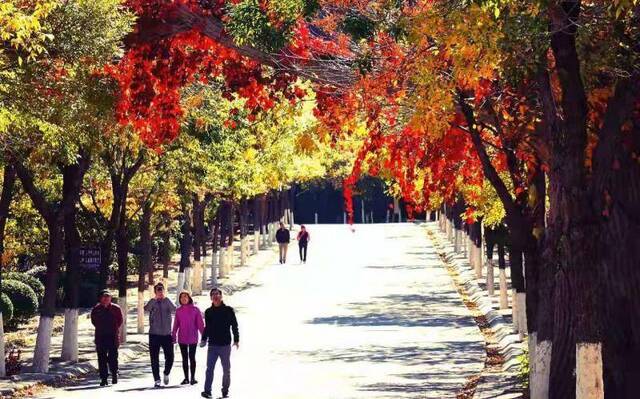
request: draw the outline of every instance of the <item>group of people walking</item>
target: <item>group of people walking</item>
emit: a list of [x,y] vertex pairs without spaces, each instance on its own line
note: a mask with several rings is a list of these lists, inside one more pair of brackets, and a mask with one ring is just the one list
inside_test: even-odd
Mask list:
[[[181,291],[178,298],[178,308],[165,294],[165,287],[160,283],[154,286],[154,296],[143,308],[149,312],[149,347],[154,386],[158,388],[169,383],[169,377],[174,361],[174,345],[178,343],[181,353],[184,378],[181,383],[194,385],[198,383],[195,377],[196,371],[196,351],[200,335],[200,347],[208,346],[204,388],[201,397],[210,398],[215,366],[219,357],[223,370],[222,397],[227,399],[230,385],[230,360],[232,344],[239,349],[239,331],[234,309],[224,304],[222,291],[214,287],[210,292],[211,306],[205,310],[203,319],[201,311],[194,303],[188,291]],[[102,386],[108,385],[108,377],[111,373],[112,384],[118,383],[118,348],[120,340],[119,332],[123,321],[121,308],[111,302],[111,294],[106,290],[101,292],[98,304],[92,309],[91,319],[95,329],[95,343],[98,356],[99,372]],[[159,351],[163,351],[165,362],[161,381]]]
[[[281,264],[285,264],[288,250],[288,246],[290,242],[290,232],[281,221],[279,229],[276,232],[276,240],[279,246],[279,256]],[[300,263],[306,263],[307,255],[307,248],[310,240],[310,236],[304,225],[300,225],[300,230],[296,238],[298,242],[300,259]]]
[[[208,346],[204,388],[201,397],[210,398],[215,366],[219,358],[223,369],[222,390],[222,397],[227,399],[230,385],[230,361],[232,345],[239,349],[239,332],[237,319],[233,308],[224,304],[222,291],[214,287],[210,292],[211,306],[205,310],[204,317],[188,291],[181,291],[178,297],[178,307],[165,294],[165,286],[160,282],[154,286],[154,297],[145,304],[144,310],[149,313],[149,350],[154,387],[158,388],[169,383],[169,378],[174,362],[174,345],[178,344],[181,354],[184,377],[181,384],[197,385],[196,374],[196,352],[200,336],[200,347]],[[112,302],[112,297],[107,289],[100,293],[99,302],[91,311],[91,321],[95,328],[95,341],[100,379],[100,386],[107,386],[109,374],[113,385],[118,383],[118,350],[123,319],[121,308]],[[286,263],[287,250],[291,239],[289,230],[281,222],[275,238],[279,244],[281,265]],[[306,263],[308,244],[311,237],[303,224],[297,236],[301,263]],[[164,353],[164,366],[161,379],[160,368],[160,350]]]

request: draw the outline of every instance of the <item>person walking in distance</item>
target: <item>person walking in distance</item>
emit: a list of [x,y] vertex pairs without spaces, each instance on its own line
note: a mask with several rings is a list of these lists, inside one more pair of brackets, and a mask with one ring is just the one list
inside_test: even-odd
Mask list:
[[299,249],[300,256],[300,260],[302,263],[306,263],[308,242],[310,241],[310,236],[304,225],[301,225],[301,229],[298,234],[297,237]]
[[106,289],[100,292],[99,303],[95,305],[91,312],[91,321],[95,329],[95,342],[98,359],[99,374],[101,379],[100,387],[108,385],[107,379],[110,371],[112,378],[112,383],[116,385],[118,376],[118,361],[119,331],[123,322],[123,318],[121,309],[118,305],[111,303],[111,294]]
[[211,389],[213,381],[214,369],[218,358],[220,358],[223,370],[222,387],[222,398],[228,398],[230,383],[230,375],[231,331],[233,334],[233,345],[239,350],[239,332],[237,320],[233,308],[225,305],[222,299],[223,295],[221,290],[217,288],[213,288],[210,292],[212,304],[205,312],[205,326],[200,345],[202,348],[208,344],[207,363],[205,378],[204,390],[200,395],[205,398],[211,398]]
[[[183,290],[179,296],[179,305],[175,315],[172,333],[173,343],[178,343],[180,348],[184,375],[184,379],[181,384],[189,384],[194,385],[198,383],[195,379],[196,362],[195,357],[198,340],[198,332],[202,335],[204,331],[204,324],[201,312],[198,307],[194,305],[193,300],[188,291]],[[189,377],[189,370],[190,372],[190,380]]]
[[172,339],[172,323],[171,314],[176,311],[176,307],[172,301],[164,295],[164,284],[158,283],[154,287],[155,298],[150,299],[148,303],[144,306],[144,310],[149,312],[149,341],[151,364],[155,387],[159,389],[160,385],[159,359],[160,347],[163,350],[165,361],[163,376],[164,385],[168,385],[169,381],[169,376],[174,360],[174,349]]
[[289,244],[290,240],[290,234],[289,230],[285,228],[284,223],[280,222],[280,226],[276,233],[276,239],[279,245],[280,264],[286,263],[286,258]]

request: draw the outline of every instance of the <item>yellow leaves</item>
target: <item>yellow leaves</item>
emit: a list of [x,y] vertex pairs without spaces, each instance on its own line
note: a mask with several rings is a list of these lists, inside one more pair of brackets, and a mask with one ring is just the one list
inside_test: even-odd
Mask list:
[[[36,1],[34,5],[30,8],[24,8],[24,2],[19,2],[15,0],[3,1],[0,5],[0,40],[7,43],[21,54],[16,58],[20,67],[24,61],[34,60],[39,55],[45,52],[44,42],[52,40],[52,36],[46,32],[44,32],[40,21],[48,16],[53,9],[58,6],[58,2],[54,1]],[[2,53],[2,49],[0,49],[0,56]]]
[[243,156],[245,161],[248,162],[253,162],[256,160],[257,156],[257,151],[255,148],[251,147],[245,150]]
[[296,148],[301,152],[305,154],[310,154],[317,150],[318,148],[310,132],[304,132],[297,137],[296,144]]

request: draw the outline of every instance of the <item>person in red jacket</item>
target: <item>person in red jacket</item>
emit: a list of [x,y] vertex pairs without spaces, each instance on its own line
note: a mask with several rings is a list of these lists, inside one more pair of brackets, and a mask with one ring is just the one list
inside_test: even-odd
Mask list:
[[298,234],[297,237],[299,247],[300,259],[301,263],[306,263],[308,242],[310,241],[310,236],[304,225],[301,225],[301,229]]
[[98,359],[98,365],[101,381],[100,386],[106,386],[108,377],[110,370],[113,385],[117,383],[118,369],[118,362],[119,330],[123,322],[123,318],[121,309],[118,305],[111,303],[111,295],[108,290],[104,290],[100,293],[99,302],[92,310],[91,315],[91,321],[95,328],[95,342]]

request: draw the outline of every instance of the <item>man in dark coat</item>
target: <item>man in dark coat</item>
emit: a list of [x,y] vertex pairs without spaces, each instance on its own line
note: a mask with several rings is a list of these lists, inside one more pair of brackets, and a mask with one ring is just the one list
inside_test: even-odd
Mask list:
[[227,398],[230,385],[230,358],[232,342],[231,335],[231,331],[233,334],[233,346],[239,349],[239,332],[237,320],[233,308],[225,305],[222,299],[222,293],[219,288],[214,288],[210,291],[210,295],[212,302],[212,306],[205,311],[205,328],[200,345],[202,348],[208,344],[207,365],[205,377],[205,386],[201,396],[205,398],[211,398],[211,390],[215,365],[219,356],[223,368],[222,389],[222,398]]
[[276,233],[276,240],[279,245],[280,263],[282,264],[286,263],[286,258],[289,244],[290,240],[290,233],[288,229],[284,225],[284,223],[280,222],[280,227]]
[[106,289],[100,293],[99,302],[92,310],[91,315],[91,321],[95,328],[95,342],[98,359],[98,364],[101,381],[100,386],[106,386],[108,377],[110,370],[113,384],[117,384],[118,368],[118,348],[120,339],[119,334],[119,330],[123,322],[123,317],[121,309],[118,305],[111,303],[111,294]]

